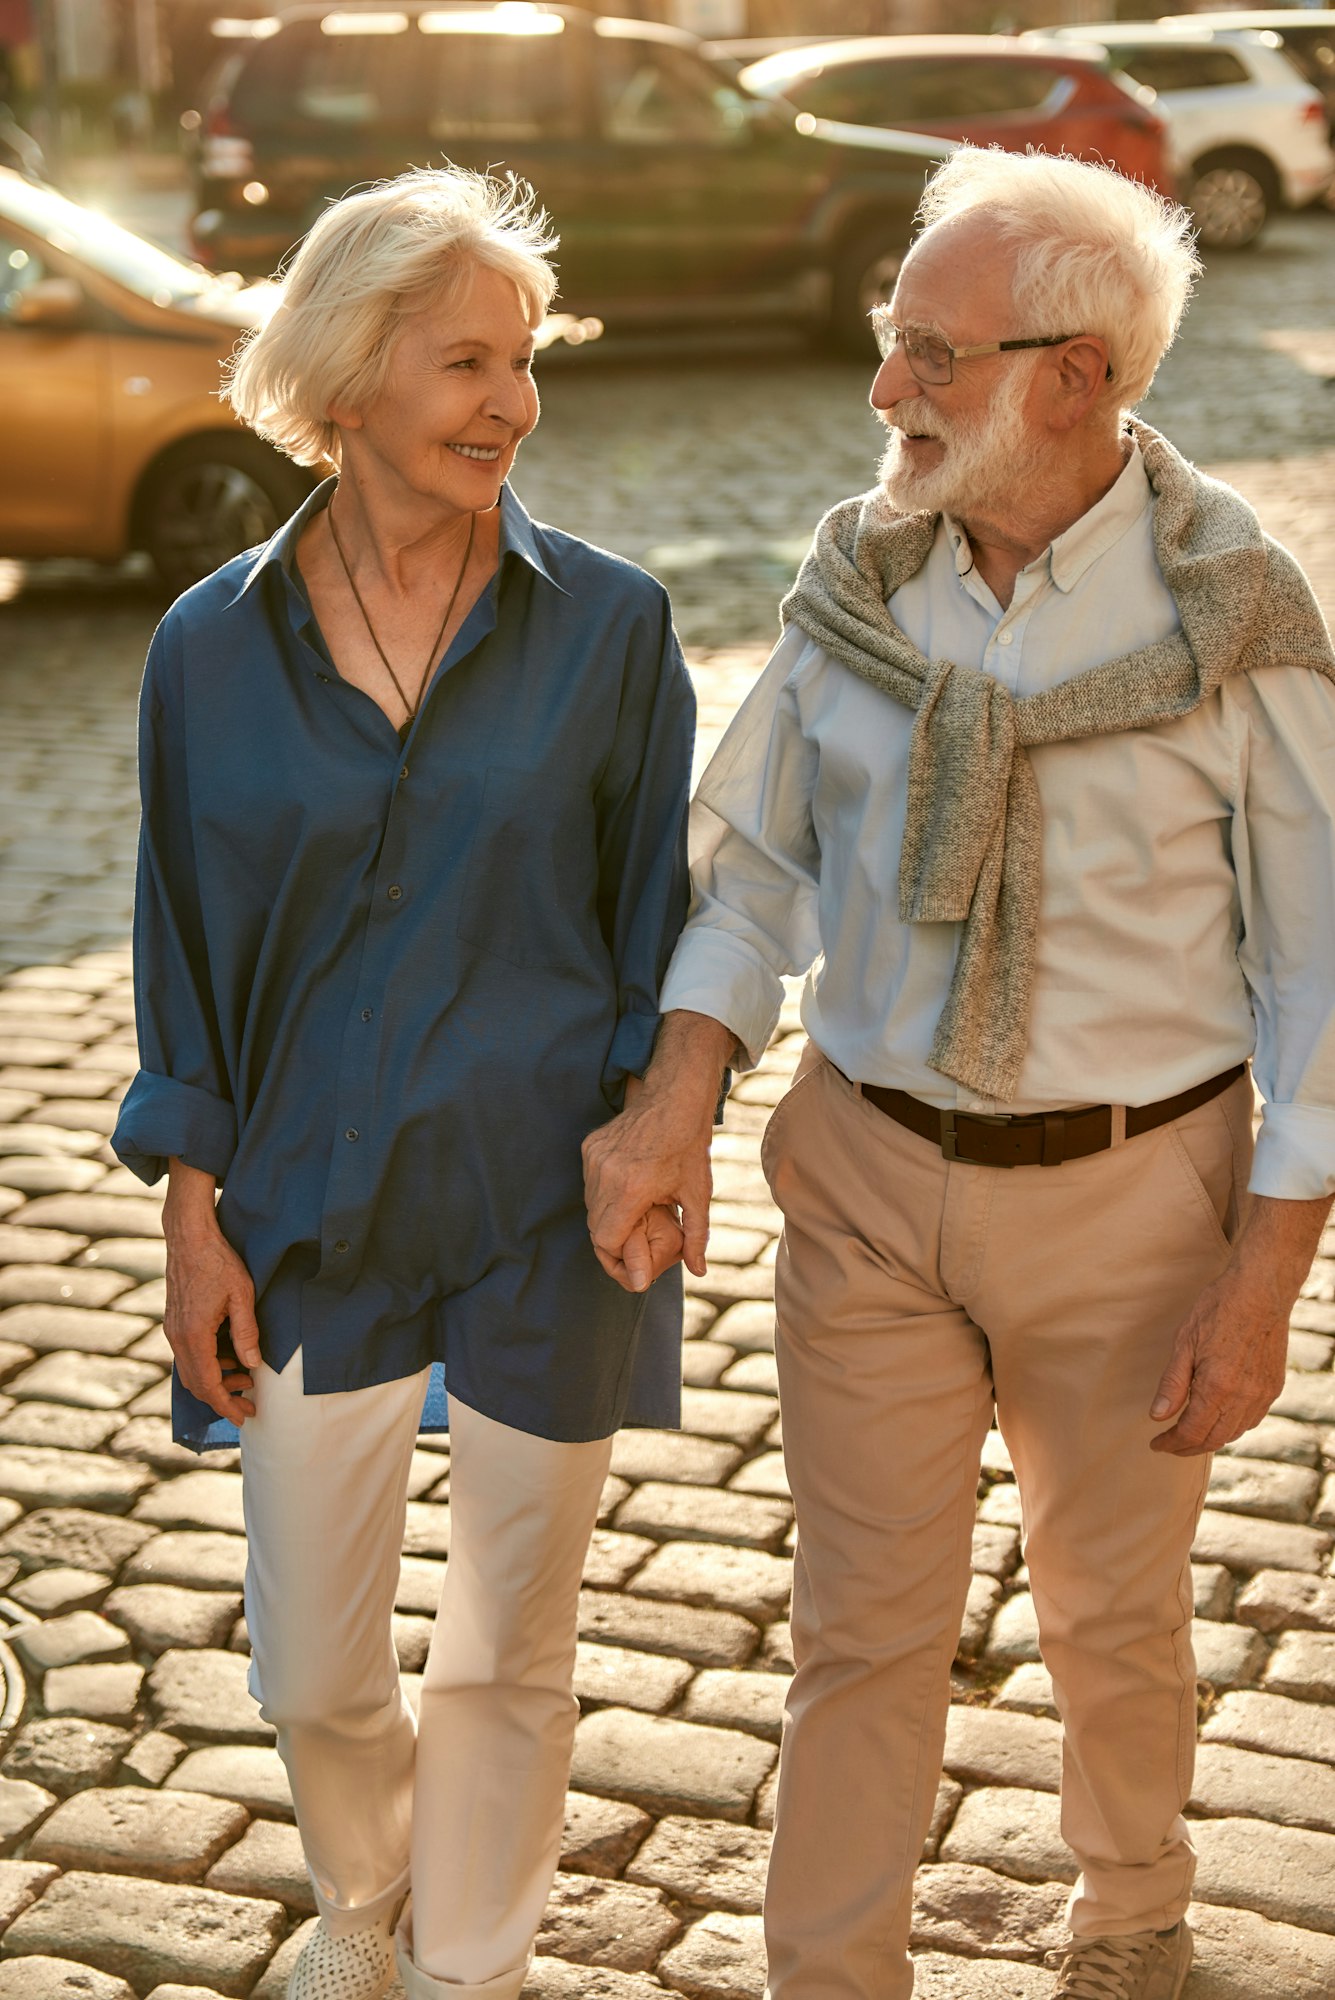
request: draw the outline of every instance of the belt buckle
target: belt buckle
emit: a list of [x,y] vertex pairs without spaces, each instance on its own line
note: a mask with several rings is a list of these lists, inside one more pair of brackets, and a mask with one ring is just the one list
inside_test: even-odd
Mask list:
[[[959,1154],[957,1139],[957,1107],[940,1111],[941,1128],[940,1149],[944,1160],[978,1164]],[[979,1112],[969,1112],[962,1114],[975,1122],[999,1126],[1006,1126],[1014,1122],[1010,1114],[991,1114]],[[1014,1163],[1010,1161],[998,1161],[993,1163],[996,1167],[1009,1169]]]

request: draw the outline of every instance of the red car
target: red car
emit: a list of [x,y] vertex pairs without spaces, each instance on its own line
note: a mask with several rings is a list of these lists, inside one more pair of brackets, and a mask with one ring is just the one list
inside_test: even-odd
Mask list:
[[1165,143],[1165,123],[1113,71],[1101,51],[1036,52],[1033,46],[1009,36],[930,35],[867,38],[796,46],[768,56],[742,69],[739,81],[752,93],[784,100],[809,117],[837,125],[897,128],[1019,151],[1033,148],[1106,162],[1123,173],[1170,192],[1174,186]]

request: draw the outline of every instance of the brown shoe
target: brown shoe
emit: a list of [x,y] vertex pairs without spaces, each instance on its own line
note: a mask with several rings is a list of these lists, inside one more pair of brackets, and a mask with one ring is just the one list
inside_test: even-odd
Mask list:
[[1060,1973],[1052,2000],[1179,2000],[1191,1966],[1193,1952],[1191,1932],[1184,1920],[1168,1931],[1138,1933],[1125,1936],[1080,1938],[1049,1956],[1047,1963]]

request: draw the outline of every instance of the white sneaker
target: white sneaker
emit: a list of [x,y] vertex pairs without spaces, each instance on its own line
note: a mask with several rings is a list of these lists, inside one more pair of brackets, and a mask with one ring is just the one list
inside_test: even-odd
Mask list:
[[301,1950],[287,1988],[287,2000],[381,2000],[395,1970],[392,1924],[387,1920],[342,1936],[331,1936],[321,1919]]
[[1178,2000],[1187,1979],[1193,1956],[1192,1935],[1185,1921],[1164,1932],[1149,1931],[1118,1937],[1093,1937],[1073,1940],[1070,1945],[1049,1955],[1047,1963],[1060,1973],[1052,2000]]

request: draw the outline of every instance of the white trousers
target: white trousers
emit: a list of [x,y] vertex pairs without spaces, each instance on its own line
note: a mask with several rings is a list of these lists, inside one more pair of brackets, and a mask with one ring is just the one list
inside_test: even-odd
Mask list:
[[251,1688],[275,1728],[320,1913],[331,1933],[344,1934],[385,1918],[411,1887],[411,1905],[399,1931],[400,1970],[410,2000],[518,2000],[558,1858],[577,1704],[571,1692],[580,1580],[613,1442],[557,1443],[507,1427],[451,1400],[451,1549],[415,1723],[401,1688],[391,1626],[405,1523],[407,1482],[427,1373],[351,1392],[305,1396],[300,1350],[281,1374],[262,1366],[256,1378],[256,1414],[242,1429],[243,1494],[249,1549],[245,1602],[252,1649]]

